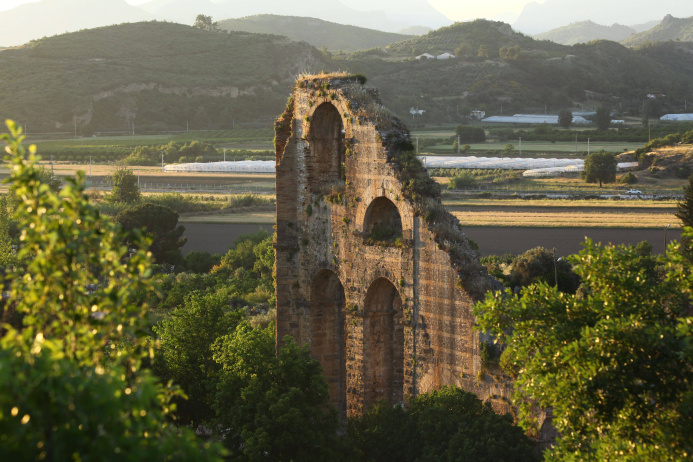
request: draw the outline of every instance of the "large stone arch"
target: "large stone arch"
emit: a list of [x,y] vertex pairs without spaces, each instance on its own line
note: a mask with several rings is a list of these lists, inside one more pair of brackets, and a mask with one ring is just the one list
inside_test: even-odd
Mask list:
[[310,116],[307,137],[309,145],[311,160],[309,174],[311,186],[318,189],[323,185],[345,180],[344,157],[345,146],[344,125],[338,109],[330,102],[324,102],[316,107]]
[[363,314],[364,393],[364,405],[369,406],[380,400],[391,403],[402,403],[404,395],[404,327],[402,323],[402,299],[395,285],[386,278],[382,277],[375,280],[368,289],[365,300]]
[[346,416],[346,371],[345,348],[345,294],[343,285],[338,276],[333,270],[325,269],[316,274],[312,281],[310,293],[310,326],[309,330],[311,355],[322,365],[324,375],[330,388],[330,401],[338,410],[342,416]]

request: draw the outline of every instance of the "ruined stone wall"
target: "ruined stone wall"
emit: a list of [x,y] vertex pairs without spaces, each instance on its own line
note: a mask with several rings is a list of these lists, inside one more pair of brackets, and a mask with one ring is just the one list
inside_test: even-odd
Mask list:
[[[406,128],[380,105],[377,92],[364,88],[354,77],[334,75],[299,78],[284,115],[276,122],[277,174],[277,227],[276,258],[277,282],[277,339],[291,334],[299,343],[310,345],[312,355],[321,362],[331,389],[331,400],[344,415],[352,415],[381,399],[395,403],[448,384],[459,386],[491,401],[498,411],[508,411],[509,384],[480,376],[479,335],[472,328],[471,304],[493,285],[454,218],[442,209],[439,199],[413,194],[409,174],[398,161],[403,143],[411,142]],[[374,239],[380,232],[399,229],[398,238]]]

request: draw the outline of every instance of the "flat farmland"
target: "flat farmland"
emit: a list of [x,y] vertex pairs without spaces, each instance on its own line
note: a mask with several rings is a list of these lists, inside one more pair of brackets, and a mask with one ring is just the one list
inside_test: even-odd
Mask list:
[[531,201],[515,200],[489,200],[477,199],[468,201],[458,200],[445,202],[446,208],[457,217],[464,226],[552,227],[605,228],[661,228],[671,224],[678,227],[678,220],[675,216],[676,206],[675,201],[652,201],[636,200],[632,201],[564,200],[535,200]]

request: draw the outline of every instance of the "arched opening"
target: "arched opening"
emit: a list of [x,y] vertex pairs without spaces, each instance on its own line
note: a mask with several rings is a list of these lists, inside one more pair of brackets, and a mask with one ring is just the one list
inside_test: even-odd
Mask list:
[[371,405],[381,400],[391,403],[403,403],[404,363],[404,331],[402,322],[402,303],[398,290],[387,278],[378,278],[369,288],[366,297],[364,311],[364,329],[363,333],[364,343],[364,405]]
[[344,315],[345,301],[345,295],[343,286],[336,274],[329,270],[323,270],[315,277],[311,286],[310,344],[311,355],[320,362],[323,368],[324,375],[330,387],[330,401],[339,411],[342,416],[346,416],[346,376]]
[[379,197],[371,202],[365,214],[364,223],[364,235],[366,242],[379,243],[393,242],[397,239],[403,237],[403,229],[401,217],[399,211],[394,203],[386,197]]
[[309,137],[312,157],[311,174],[312,185],[316,186],[345,180],[344,159],[344,130],[341,116],[335,106],[330,103],[322,103],[314,112],[311,118]]

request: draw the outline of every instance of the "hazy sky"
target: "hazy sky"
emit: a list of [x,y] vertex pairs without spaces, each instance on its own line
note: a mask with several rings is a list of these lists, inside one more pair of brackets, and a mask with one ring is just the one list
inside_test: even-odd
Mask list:
[[[453,21],[458,20],[468,20],[482,17],[489,18],[508,12],[519,14],[523,6],[531,1],[536,1],[543,4],[545,0],[494,0],[472,1],[450,0],[429,0],[430,4]],[[355,0],[351,2],[348,0],[342,0],[345,5],[353,4],[355,8],[362,9],[364,3],[370,6],[368,9],[377,9],[377,0]],[[23,3],[29,3],[37,0],[0,0],[0,11],[13,8]],[[125,0],[129,3],[134,5],[147,2],[149,0]]]

